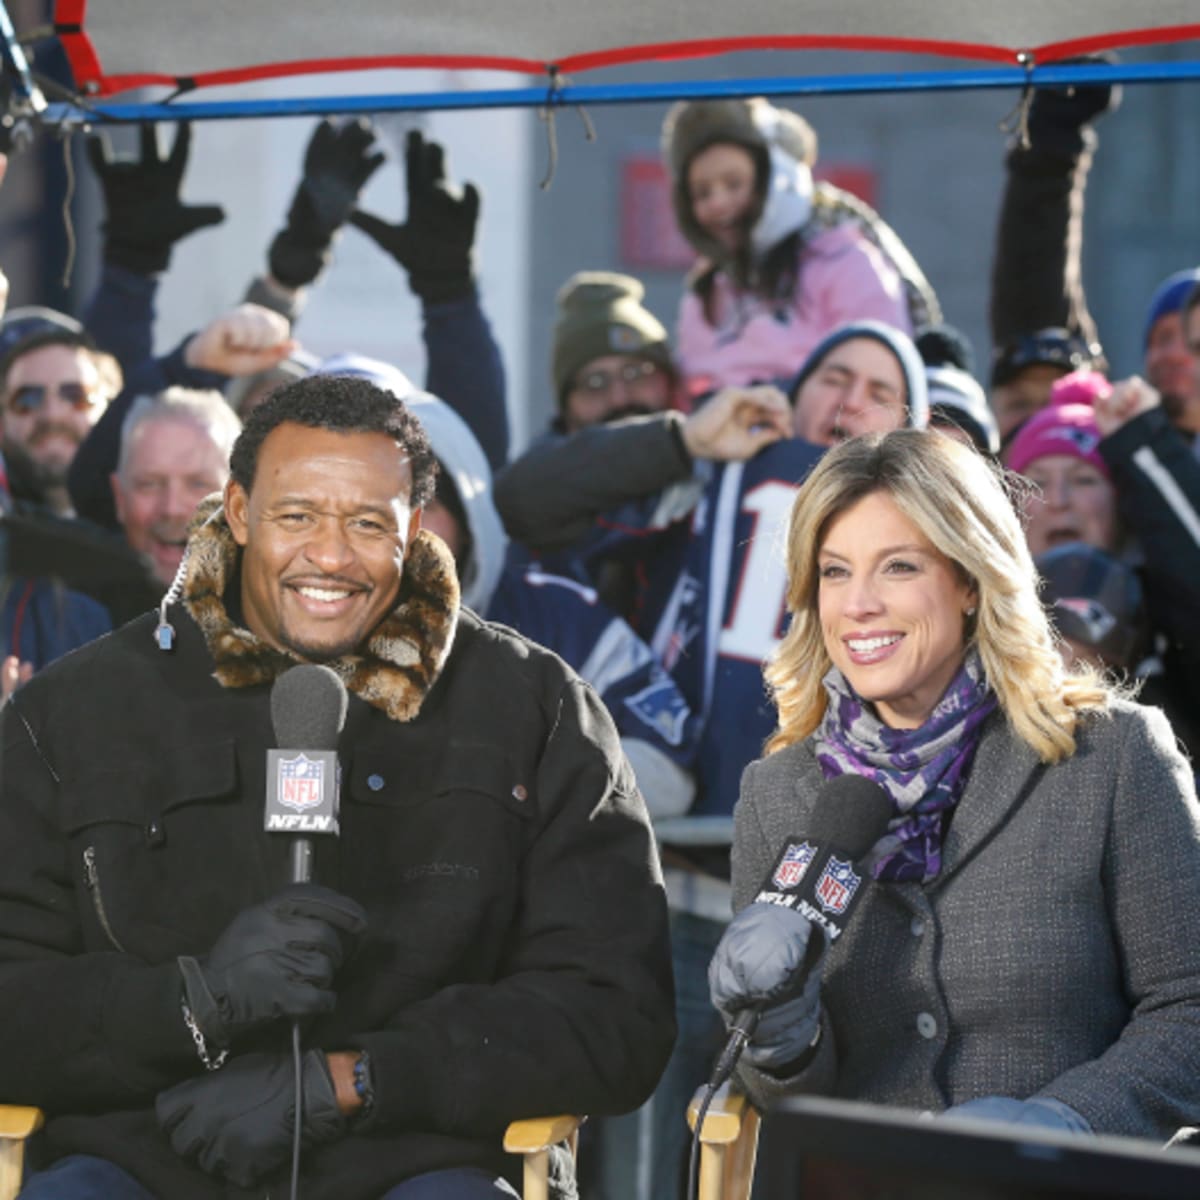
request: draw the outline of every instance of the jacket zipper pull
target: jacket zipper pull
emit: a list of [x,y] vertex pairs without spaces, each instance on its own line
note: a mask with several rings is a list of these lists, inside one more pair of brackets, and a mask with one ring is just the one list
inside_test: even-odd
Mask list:
[[96,862],[96,851],[94,846],[87,846],[82,853],[85,870],[85,883],[92,897],[93,907],[104,934],[115,949],[122,953],[126,951],[110,925],[101,892],[98,869]]

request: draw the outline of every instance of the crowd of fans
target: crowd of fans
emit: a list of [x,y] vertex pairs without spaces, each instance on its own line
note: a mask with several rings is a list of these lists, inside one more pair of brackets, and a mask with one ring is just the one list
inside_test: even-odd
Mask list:
[[[136,160],[114,161],[96,138],[89,156],[107,207],[99,288],[80,317],[33,307],[9,311],[0,323],[0,415],[7,556],[0,630],[5,698],[44,665],[158,603],[177,575],[198,501],[224,486],[241,418],[277,384],[315,372],[364,376],[404,397],[427,431],[441,471],[424,519],[455,555],[465,604],[553,648],[597,689],[612,713],[657,829],[671,911],[679,1036],[674,1056],[640,1123],[649,1131],[651,1195],[673,1196],[683,1176],[686,1098],[706,1078],[723,1029],[709,998],[705,969],[730,915],[729,845],[741,771],[760,755],[776,719],[761,677],[784,632],[783,526],[798,486],[827,448],[863,433],[908,427],[962,440],[1006,471],[1063,653],[1140,683],[1142,698],[1163,708],[1192,757],[1200,747],[1200,460],[1200,269],[1179,270],[1147,300],[1142,377],[1109,381],[1101,341],[1085,305],[1079,267],[1084,190],[1097,139],[1092,123],[1114,104],[1105,86],[1036,93],[1024,142],[1009,151],[992,280],[993,362],[979,381],[969,345],[943,318],[933,288],[895,231],[858,199],[813,178],[817,135],[798,114],[757,99],[685,102],[668,113],[662,141],[679,228],[699,256],[684,285],[675,337],[644,305],[642,284],[601,264],[566,281],[559,294],[549,374],[556,414],[548,430],[512,459],[504,368],[472,272],[479,193],[449,181],[441,147],[413,132],[406,147],[407,220],[394,226],[356,208],[359,192],[384,161],[366,120],[319,123],[308,146],[294,199],[244,300],[159,358],[152,354],[155,293],[176,242],[221,221],[220,209],[180,202],[189,135],[184,125],[165,159],[148,133]],[[362,231],[399,265],[421,305],[428,372],[422,389],[391,365],[348,353],[319,361],[292,332],[345,224]],[[635,1137],[622,1122],[599,1123],[585,1165],[594,1195],[616,1194]]]

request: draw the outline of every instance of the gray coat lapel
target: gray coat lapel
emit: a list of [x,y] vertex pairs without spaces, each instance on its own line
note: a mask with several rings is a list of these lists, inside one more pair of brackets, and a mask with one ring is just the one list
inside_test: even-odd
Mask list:
[[1005,819],[1033,783],[1035,774],[1040,772],[1041,763],[1033,749],[1011,731],[1002,712],[997,711],[987,721],[963,794],[955,808],[943,846],[942,866],[934,886],[943,881],[967,861]]

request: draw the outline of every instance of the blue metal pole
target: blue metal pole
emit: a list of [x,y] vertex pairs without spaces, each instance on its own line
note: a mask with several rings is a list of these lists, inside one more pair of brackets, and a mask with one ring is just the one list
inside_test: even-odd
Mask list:
[[412,111],[437,111],[497,108],[589,106],[736,96],[798,96],[999,89],[1079,83],[1168,83],[1200,79],[1200,60],[1162,63],[1071,64],[947,70],[780,77],[548,86],[428,93],[387,93],[360,95],[156,102],[106,100],[86,105],[50,104],[44,118],[49,123],[105,123],[138,121],[205,120]]

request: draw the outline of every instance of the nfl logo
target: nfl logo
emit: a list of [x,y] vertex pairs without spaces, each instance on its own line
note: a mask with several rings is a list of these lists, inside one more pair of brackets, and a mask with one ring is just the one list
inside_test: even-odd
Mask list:
[[778,888],[785,890],[792,889],[798,885],[815,856],[816,848],[805,841],[799,844],[789,844],[773,875],[773,881]]
[[844,913],[860,884],[861,878],[854,871],[851,863],[831,857],[816,886],[815,892],[816,897],[824,911],[839,915]]
[[297,812],[302,812],[320,806],[322,800],[324,764],[319,761],[314,761],[302,753],[292,759],[280,759],[278,766],[278,793],[279,803]]

